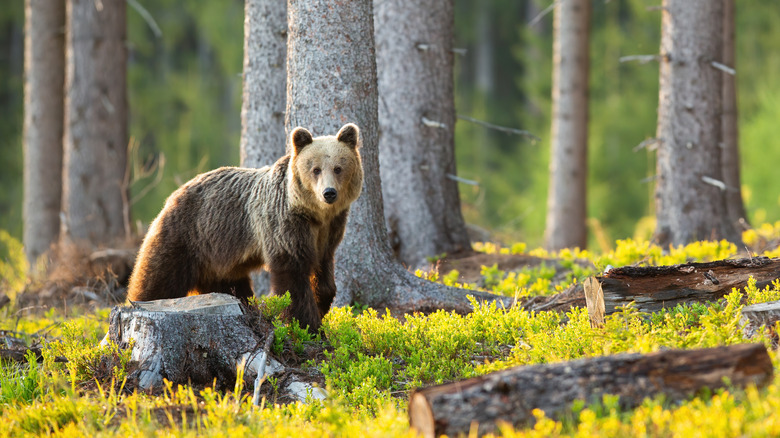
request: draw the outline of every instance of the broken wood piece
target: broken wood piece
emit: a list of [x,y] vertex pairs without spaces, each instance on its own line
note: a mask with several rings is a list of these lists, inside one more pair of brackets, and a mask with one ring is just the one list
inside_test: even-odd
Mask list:
[[[247,385],[252,385],[260,371],[268,375],[279,375],[288,371],[281,363],[264,353],[263,346],[274,331],[269,323],[263,323],[258,315],[246,314],[239,300],[230,295],[213,293],[181,298],[146,302],[133,302],[131,307],[115,307],[111,312],[109,330],[105,341],[110,340],[122,348],[131,348],[131,360],[138,364],[129,375],[129,381],[135,382],[141,390],[153,390],[162,388],[164,379],[177,384],[189,384],[197,386],[210,386],[215,383],[220,388],[234,388],[238,367],[242,366],[244,370],[244,380]],[[301,385],[316,398],[324,398],[323,393],[308,382],[301,382],[292,374],[281,389],[296,399],[305,399],[306,395],[292,392]]]
[[260,406],[260,387],[265,378],[266,374],[265,370],[267,361],[267,356],[274,338],[273,333],[269,333],[269,335],[266,339],[259,359],[260,363],[256,373],[256,377],[254,382],[253,395],[253,406]]
[[631,408],[640,405],[645,398],[665,394],[667,400],[683,400],[706,388],[713,390],[729,385],[743,387],[750,384],[764,385],[771,381],[773,366],[764,344],[743,344],[731,346],[694,350],[670,350],[649,354],[624,354],[583,359],[563,363],[516,367],[462,381],[425,388],[411,393],[409,405],[410,425],[425,436],[468,434],[475,426],[480,435],[495,431],[499,421],[518,427],[534,423],[533,409],[540,409],[553,418],[570,410],[573,401],[600,402],[605,394],[618,395],[620,407]]
[[595,277],[589,277],[583,283],[585,299],[590,321],[591,327],[602,327],[604,323],[605,308],[604,295],[600,282]]
[[[753,257],[742,259],[722,260],[703,263],[689,263],[676,265],[643,267],[627,266],[612,269],[602,276],[596,278],[601,284],[604,296],[606,314],[614,313],[618,308],[633,302],[636,308],[642,312],[654,312],[681,304],[697,302],[711,302],[722,298],[736,288],[740,289],[746,287],[748,279],[752,277],[756,279],[757,287],[762,288],[780,278],[780,258]],[[539,311],[546,310],[567,311],[574,307],[581,307],[586,305],[584,290],[582,285],[576,284],[566,290],[545,300],[528,301],[524,306],[527,310]]]

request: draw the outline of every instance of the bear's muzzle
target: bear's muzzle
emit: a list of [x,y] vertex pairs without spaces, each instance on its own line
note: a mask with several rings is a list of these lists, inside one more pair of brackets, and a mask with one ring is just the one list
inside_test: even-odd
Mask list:
[[326,188],[323,192],[323,197],[326,203],[331,204],[332,204],[336,201],[337,197],[337,192],[335,188],[329,187],[331,188]]

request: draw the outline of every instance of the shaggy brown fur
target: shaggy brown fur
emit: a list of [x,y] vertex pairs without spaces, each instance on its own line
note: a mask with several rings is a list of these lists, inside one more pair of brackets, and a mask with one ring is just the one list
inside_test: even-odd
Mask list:
[[350,205],[360,195],[363,179],[362,166],[359,151],[359,129],[353,124],[346,124],[337,135],[313,138],[306,129],[297,128],[291,133],[292,151],[270,167],[258,169],[227,167],[199,175],[178,189],[170,196],[161,212],[151,225],[140,250],[129,286],[128,297],[132,302],[182,297],[192,293],[224,292],[245,299],[253,295],[249,272],[265,266],[270,272],[273,293],[280,294],[289,291],[293,301],[287,313],[315,331],[320,327],[322,317],[329,309],[336,292],[333,270],[335,250],[343,237]]

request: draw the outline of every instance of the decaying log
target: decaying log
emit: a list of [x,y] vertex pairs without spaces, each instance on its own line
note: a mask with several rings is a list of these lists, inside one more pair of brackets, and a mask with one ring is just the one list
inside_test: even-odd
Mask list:
[[[131,348],[131,360],[138,364],[129,376],[130,382],[135,382],[140,389],[151,390],[162,388],[163,378],[176,384],[187,384],[209,386],[216,382],[218,387],[232,388],[236,381],[238,367],[243,364],[245,382],[250,389],[264,363],[263,346],[268,336],[274,336],[269,323],[263,328],[259,317],[246,314],[239,300],[230,295],[213,293],[174,299],[132,303],[132,307],[116,307],[111,311],[109,331],[106,338],[122,348]],[[325,392],[293,377],[282,390],[288,392],[294,398],[304,400],[308,391],[314,397],[323,398]],[[265,370],[266,376],[283,374],[285,367],[278,361],[269,357]],[[303,385],[303,393],[292,392]]]
[[[603,288],[606,314],[614,313],[616,309],[633,301],[637,309],[643,312],[653,312],[685,303],[715,301],[730,293],[733,288],[744,288],[751,276],[756,279],[758,288],[762,288],[780,278],[780,258],[753,257],[744,259],[722,260],[704,263],[689,263],[669,266],[641,267],[627,266],[613,269],[597,278]],[[566,311],[573,307],[581,307],[585,305],[583,287],[578,284],[570,289],[548,299],[544,302],[535,301],[526,303],[525,307],[529,310],[551,310]]]
[[0,359],[9,360],[22,363],[27,362],[27,356],[28,352],[32,352],[37,362],[41,362],[43,358],[42,357],[41,348],[19,349],[4,349],[0,349]]
[[725,387],[724,378],[733,386],[764,385],[771,380],[773,369],[770,358],[763,344],[744,344],[732,346],[695,350],[669,350],[646,355],[628,354],[582,359],[564,363],[517,367],[458,382],[435,386],[416,391],[410,396],[409,411],[410,425],[427,437],[468,433],[474,422],[480,434],[494,431],[498,421],[518,426],[530,425],[534,420],[532,410],[539,408],[552,418],[570,409],[573,401],[599,402],[604,394],[620,395],[619,404],[625,408],[636,407],[647,397],[665,393],[667,400],[682,400],[705,388],[715,389]]
[[[6,349],[4,348],[0,349],[0,359],[24,363],[27,362],[27,353],[32,352],[37,362],[43,362],[43,356],[40,348],[34,347],[33,348],[23,349]],[[63,363],[68,361],[64,356],[56,356],[53,362]]]

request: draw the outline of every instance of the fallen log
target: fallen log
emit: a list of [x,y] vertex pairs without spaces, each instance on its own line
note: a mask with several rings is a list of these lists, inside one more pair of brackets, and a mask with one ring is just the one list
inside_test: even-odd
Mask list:
[[715,389],[725,387],[727,380],[732,386],[765,385],[771,380],[773,369],[770,358],[763,344],[743,344],[733,346],[694,350],[669,350],[646,355],[628,354],[582,359],[564,363],[517,367],[462,381],[430,387],[412,393],[409,404],[410,425],[427,437],[466,434],[476,426],[479,434],[496,431],[497,422],[505,422],[517,427],[530,425],[534,422],[533,409],[541,409],[549,417],[555,417],[569,410],[573,401],[599,402],[605,394],[620,395],[619,402],[623,408],[637,407],[647,397],[665,393],[667,400],[683,400],[705,388]]
[[[34,347],[36,348],[20,349],[0,349],[0,359],[13,361],[23,363],[27,363],[27,356],[30,352],[34,355],[36,362],[43,362],[43,356],[40,348]],[[56,356],[53,362],[60,363],[64,363],[68,361],[64,356]]]
[[[614,313],[617,308],[633,302],[638,310],[644,312],[652,312],[686,303],[715,301],[722,298],[736,288],[744,288],[750,276],[756,279],[757,287],[762,288],[780,278],[780,259],[761,257],[747,258],[700,263],[690,263],[667,266],[644,267],[628,266],[612,269],[596,279],[600,282],[604,295],[605,309],[607,314]],[[546,300],[529,301],[523,306],[527,309],[536,311],[547,310],[567,311],[573,307],[585,307],[585,298],[582,284],[577,284],[561,293]]]
[[240,301],[231,295],[213,293],[182,298],[147,302],[134,302],[131,307],[115,307],[111,312],[109,330],[103,342],[112,341],[121,348],[131,348],[131,360],[136,364],[128,380],[144,391],[162,389],[164,379],[177,384],[188,384],[196,386],[210,386],[215,384],[220,388],[233,388],[239,375],[238,368],[243,366],[243,380],[250,389],[257,378],[258,370],[264,370],[265,376],[286,375],[281,391],[293,399],[305,400],[308,391],[314,398],[324,398],[324,391],[300,379],[278,361],[264,354],[263,347],[268,337],[273,335],[272,326],[257,315],[246,311]]

